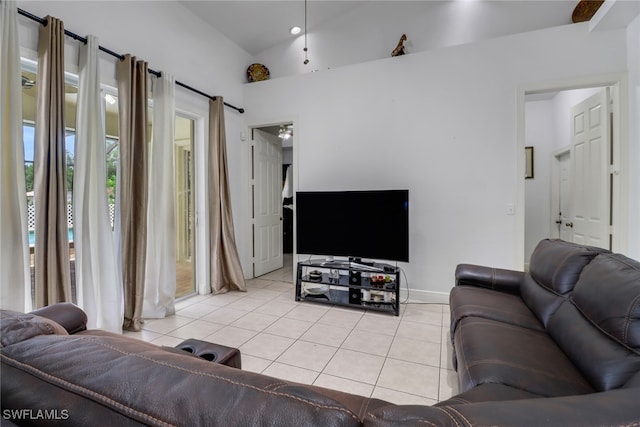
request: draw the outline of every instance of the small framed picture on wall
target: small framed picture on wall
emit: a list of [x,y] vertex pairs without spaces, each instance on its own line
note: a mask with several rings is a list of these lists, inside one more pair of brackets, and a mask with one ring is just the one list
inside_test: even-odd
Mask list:
[[525,149],[525,179],[534,179],[534,146],[526,146]]

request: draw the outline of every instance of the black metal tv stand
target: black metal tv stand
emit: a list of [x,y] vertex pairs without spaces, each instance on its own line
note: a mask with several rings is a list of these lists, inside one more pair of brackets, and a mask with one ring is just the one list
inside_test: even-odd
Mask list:
[[295,300],[362,308],[393,313],[399,317],[400,299],[400,268],[382,263],[365,263],[353,261],[337,261],[322,259],[317,259],[297,263],[296,293]]

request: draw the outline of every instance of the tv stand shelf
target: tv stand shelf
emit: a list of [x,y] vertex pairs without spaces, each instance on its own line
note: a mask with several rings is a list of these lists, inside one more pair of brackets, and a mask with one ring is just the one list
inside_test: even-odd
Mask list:
[[311,260],[297,263],[296,290],[295,300],[362,308],[393,313],[399,317],[400,299],[400,269],[386,264],[374,263],[370,264],[336,261]]

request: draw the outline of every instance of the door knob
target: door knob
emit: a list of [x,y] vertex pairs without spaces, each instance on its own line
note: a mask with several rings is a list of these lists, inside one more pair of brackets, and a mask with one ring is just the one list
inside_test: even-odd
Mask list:
[[565,223],[566,226],[572,228],[573,228],[573,223],[571,222],[567,222],[569,223]]

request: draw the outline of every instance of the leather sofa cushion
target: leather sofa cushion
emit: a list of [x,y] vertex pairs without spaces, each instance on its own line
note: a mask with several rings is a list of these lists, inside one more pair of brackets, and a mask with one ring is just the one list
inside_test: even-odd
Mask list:
[[451,323],[451,330],[452,338],[459,321],[464,318],[471,316],[484,318],[498,321],[536,330],[543,331],[544,327],[519,296],[501,292],[497,292],[489,289],[464,286],[455,286],[450,293]]
[[67,331],[55,321],[46,318],[31,314],[27,314],[6,310],[1,310],[0,315],[0,342],[1,346],[8,346],[41,335],[68,335]]
[[105,334],[94,336],[84,334],[63,336],[38,336],[2,349],[2,385],[3,409],[28,403],[32,409],[67,410],[70,416],[65,425],[83,425],[83,415],[89,413],[104,417],[102,425],[128,425],[135,422],[153,425],[184,425],[187,419],[189,425],[293,425],[358,426],[367,412],[388,403],[373,399],[320,389],[232,368],[190,356],[165,351],[155,345],[117,335],[109,336]]
[[604,391],[621,387],[632,375],[640,370],[640,357],[630,349],[620,345],[597,329],[568,301],[555,314],[549,324],[549,333],[588,380],[598,391]]
[[530,271],[525,274],[520,290],[522,298],[526,304],[546,327],[550,318],[573,290],[583,269],[600,253],[608,253],[609,251],[599,248],[584,246],[555,239],[549,239],[540,241],[532,255],[530,261]]
[[521,286],[521,295],[524,303],[546,328],[549,320],[553,314],[567,298],[567,296],[561,296],[551,291],[547,288],[540,286],[527,272]]
[[625,389],[579,396],[568,396],[549,399],[523,399],[506,403],[497,401],[445,406],[389,406],[380,408],[371,412],[364,422],[365,427],[429,426],[448,427],[475,426],[572,426],[591,427],[614,426],[637,426],[640,415],[638,403],[638,390]]
[[595,259],[584,271],[570,299],[560,307],[550,320],[548,326],[549,333],[583,374],[597,390],[604,391],[622,387],[630,378],[640,370],[640,264],[621,255],[602,255]]
[[86,313],[80,307],[68,302],[63,302],[40,308],[31,312],[32,314],[51,319],[66,329],[69,334],[74,334],[78,332],[86,330],[87,322],[88,321]]
[[636,261],[619,254],[612,254],[599,256],[590,264],[586,267],[576,287],[571,299],[584,316],[605,333],[619,342],[636,350],[640,350],[640,263]]
[[624,388],[640,388],[640,371],[639,371],[627,381],[623,387]]
[[447,406],[480,402],[493,401],[505,401],[525,399],[536,398],[541,398],[541,396],[522,390],[502,384],[492,383],[485,383],[464,392],[456,395],[447,400],[439,402],[433,406]]
[[600,253],[609,252],[604,249],[580,245],[555,239],[547,239],[540,242],[532,254],[530,261],[529,271],[531,276],[538,284],[559,295],[564,295],[572,291],[584,267],[588,264]]
[[491,383],[502,384],[542,396],[558,396],[590,393],[594,390],[563,352],[546,333],[530,329],[491,320],[471,317],[460,320],[454,339],[458,365],[459,389],[463,392],[482,384]]

